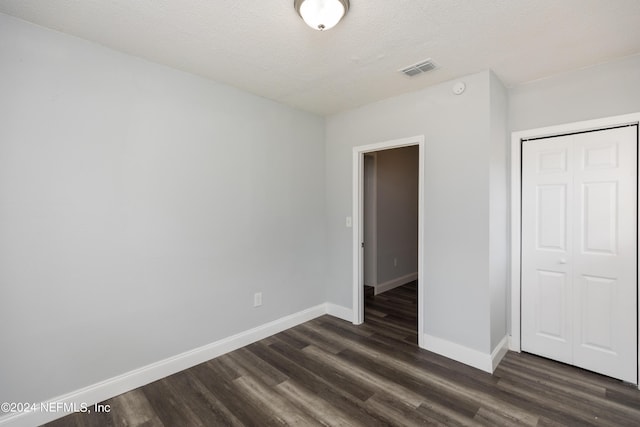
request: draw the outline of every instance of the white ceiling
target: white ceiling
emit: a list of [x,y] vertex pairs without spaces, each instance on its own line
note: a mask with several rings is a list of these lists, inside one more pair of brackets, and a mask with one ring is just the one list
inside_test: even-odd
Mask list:
[[[298,108],[322,114],[329,114],[487,69],[493,69],[508,87],[547,76],[633,54],[640,53],[640,0],[351,0],[351,8],[345,19],[333,29],[322,33],[308,28],[293,9],[293,0],[0,0],[0,11],[40,25],[78,36],[124,52],[213,79]],[[397,70],[430,57],[441,67],[436,70],[410,79]]]

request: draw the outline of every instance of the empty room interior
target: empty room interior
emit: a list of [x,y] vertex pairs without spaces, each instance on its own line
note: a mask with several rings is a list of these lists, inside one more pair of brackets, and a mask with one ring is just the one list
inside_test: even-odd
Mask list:
[[636,0],[292,0],[270,1],[236,0],[0,0],[0,426],[415,425],[636,426],[640,423],[638,249],[638,127],[640,123],[640,2]]

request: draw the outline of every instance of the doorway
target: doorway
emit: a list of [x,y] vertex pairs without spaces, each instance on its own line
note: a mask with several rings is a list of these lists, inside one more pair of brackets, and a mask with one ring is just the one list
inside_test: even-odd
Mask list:
[[[423,310],[424,284],[422,279],[423,273],[423,265],[424,229],[422,221],[423,215],[424,185],[424,136],[417,136],[408,138],[355,147],[353,149],[353,281],[352,285],[353,291],[353,324],[361,324],[364,320],[364,281],[365,273],[364,252],[365,224],[364,220],[365,166],[365,154],[405,147],[416,146],[418,153],[418,183],[417,254],[417,289],[418,323],[417,327],[418,333],[418,345],[423,348]],[[368,278],[371,272],[367,272]]]
[[637,312],[639,303],[637,279],[638,205],[637,195],[638,175],[638,114],[514,133],[512,143],[512,350],[530,352],[629,382],[638,384],[639,349]]
[[382,329],[390,327],[397,329],[398,333],[407,333],[406,341],[417,344],[417,289],[418,159],[419,146],[415,145],[405,147],[388,149],[364,154],[363,235],[365,307],[364,322]]

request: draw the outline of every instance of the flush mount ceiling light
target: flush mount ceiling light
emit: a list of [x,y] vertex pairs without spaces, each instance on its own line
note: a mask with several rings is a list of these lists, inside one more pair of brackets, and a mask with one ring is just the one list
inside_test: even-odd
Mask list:
[[328,30],[333,27],[342,19],[349,9],[349,0],[294,0],[294,6],[297,12],[310,27],[320,31]]

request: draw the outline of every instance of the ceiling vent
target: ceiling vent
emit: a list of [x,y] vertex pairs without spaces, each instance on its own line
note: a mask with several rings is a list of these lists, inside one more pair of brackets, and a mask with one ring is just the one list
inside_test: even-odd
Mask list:
[[412,77],[419,74],[428,72],[437,68],[437,64],[435,64],[430,58],[413,65],[412,65],[400,70],[404,74],[410,77]]

